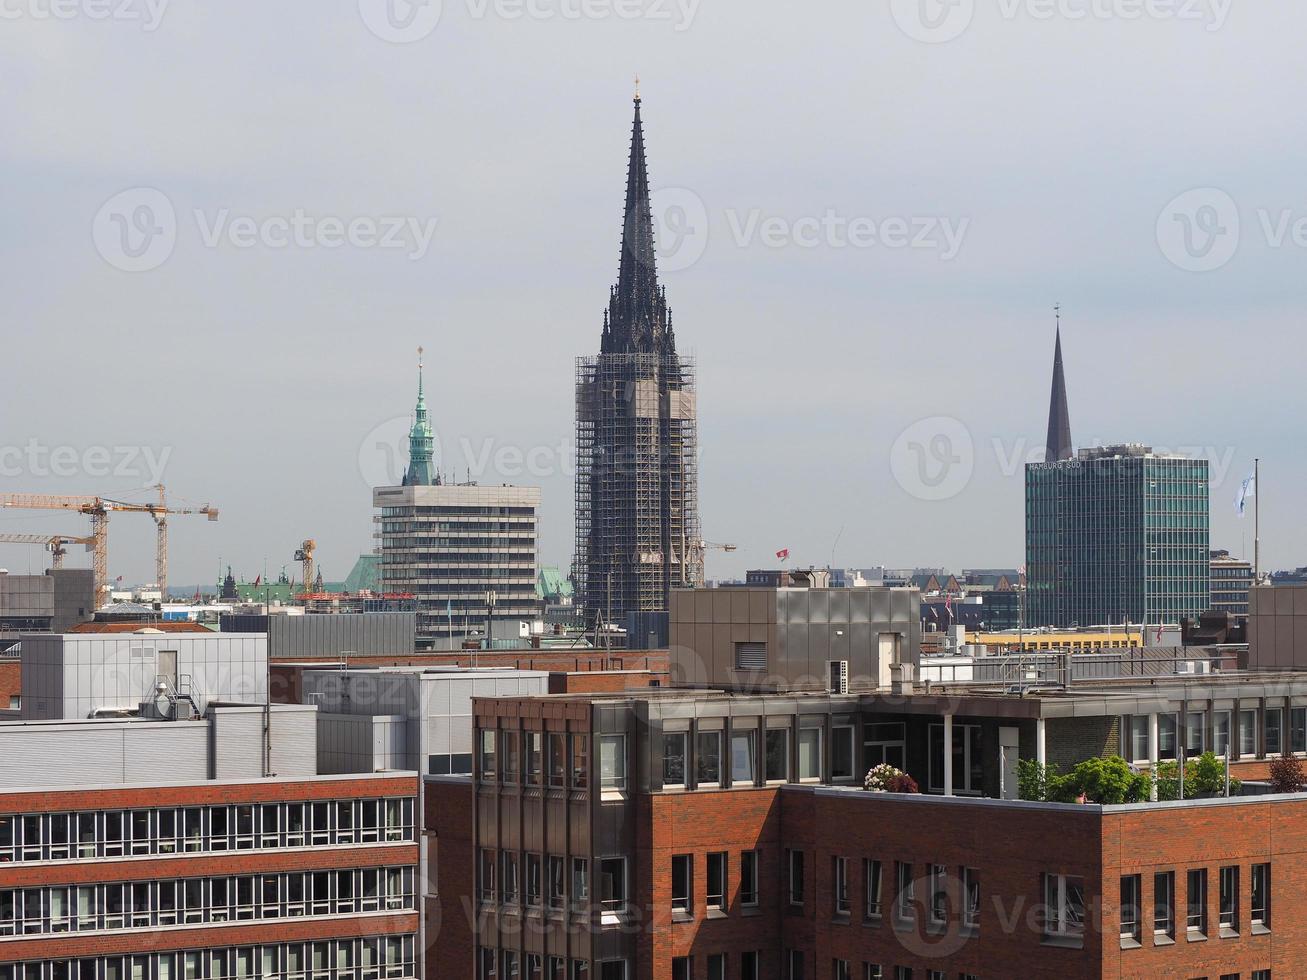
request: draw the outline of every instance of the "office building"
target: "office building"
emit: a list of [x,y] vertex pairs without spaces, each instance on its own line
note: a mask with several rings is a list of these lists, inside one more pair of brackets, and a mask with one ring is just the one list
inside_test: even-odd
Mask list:
[[578,358],[576,373],[576,542],[573,571],[577,600],[593,625],[597,617],[624,626],[630,613],[665,612],[669,607],[671,590],[702,583],[703,560],[697,501],[697,416],[694,362],[678,353],[667,297],[657,278],[650,193],[639,98],[637,92],[630,150],[618,283],[610,290],[598,356]]
[[1146,446],[1126,445],[1080,451],[1075,458],[1027,465],[1025,484],[1027,576],[1026,625],[1072,627],[1127,623],[1174,624],[1186,617],[1198,617],[1209,605],[1209,489],[1207,460],[1155,454]]
[[93,573],[90,569],[60,569],[49,569],[43,575],[19,575],[0,570],[0,651],[12,645],[22,632],[63,632],[78,624],[91,620],[95,613]]
[[1210,553],[1209,569],[1210,589],[1210,609],[1217,612],[1227,613],[1240,617],[1248,616],[1249,611],[1249,593],[1253,583],[1253,570],[1250,562],[1235,558],[1227,551],[1215,550]]

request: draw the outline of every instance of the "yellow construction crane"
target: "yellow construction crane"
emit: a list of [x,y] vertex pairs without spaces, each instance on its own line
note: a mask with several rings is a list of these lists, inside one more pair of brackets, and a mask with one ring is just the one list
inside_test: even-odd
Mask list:
[[14,534],[2,533],[0,537],[0,543],[29,544],[41,544],[51,553],[51,568],[61,569],[66,553],[65,544],[83,544],[89,552],[93,549],[94,538],[62,535],[27,534]]
[[307,539],[302,542],[300,549],[295,552],[295,560],[302,563],[303,586],[302,591],[306,594],[312,593],[314,586],[314,554],[316,547],[316,542],[312,539]]
[[164,485],[157,485],[158,503],[134,503],[93,496],[0,493],[0,508],[72,510],[90,516],[92,525],[91,542],[95,596],[97,607],[107,604],[109,591],[107,563],[107,534],[109,514],[113,511],[147,513],[155,520],[157,530],[156,551],[156,574],[162,597],[167,596],[167,516],[172,515],[202,514],[212,521],[217,521],[219,509],[206,505],[200,508],[171,508],[166,505]]

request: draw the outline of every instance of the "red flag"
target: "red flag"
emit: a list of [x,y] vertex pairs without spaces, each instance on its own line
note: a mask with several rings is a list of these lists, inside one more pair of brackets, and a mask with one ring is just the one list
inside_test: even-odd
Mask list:
[[776,558],[782,561],[784,561],[788,559],[790,552],[788,548],[780,550],[776,552]]
[[1156,631],[1155,643],[1160,644],[1162,639],[1163,631],[1163,627],[1160,623]]
[[261,582],[261,574],[257,575],[256,574],[256,578],[253,584],[256,587],[260,586]]

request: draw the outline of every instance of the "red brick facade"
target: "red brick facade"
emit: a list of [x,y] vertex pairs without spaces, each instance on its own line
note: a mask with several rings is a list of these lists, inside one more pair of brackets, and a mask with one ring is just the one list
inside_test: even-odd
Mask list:
[[21,661],[16,659],[0,660],[0,709],[10,708],[12,696],[21,695]]

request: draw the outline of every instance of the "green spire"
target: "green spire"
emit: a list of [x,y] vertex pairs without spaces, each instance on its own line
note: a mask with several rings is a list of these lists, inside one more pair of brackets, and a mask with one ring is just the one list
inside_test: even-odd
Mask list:
[[409,443],[409,466],[403,481],[403,485],[432,485],[436,483],[433,471],[434,445],[434,435],[429,419],[425,400],[423,378],[423,347],[418,347],[419,358],[418,395],[415,410],[415,420],[410,432]]

